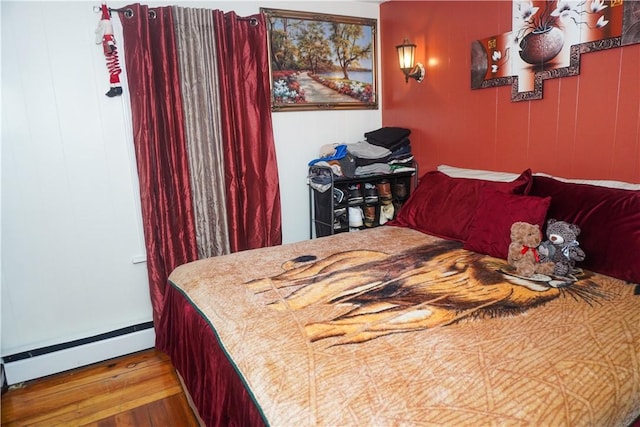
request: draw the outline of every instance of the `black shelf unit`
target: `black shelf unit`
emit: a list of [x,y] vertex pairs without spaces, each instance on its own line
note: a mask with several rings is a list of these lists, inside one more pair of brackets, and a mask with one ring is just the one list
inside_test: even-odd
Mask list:
[[[416,162],[412,162],[408,167],[412,169],[388,174],[374,174],[349,178],[335,176],[329,166],[310,166],[308,171],[307,182],[309,189],[310,238],[326,236],[349,231],[349,206],[356,207],[375,206],[375,218],[372,225],[360,228],[371,228],[379,226],[382,202],[368,203],[364,201],[349,205],[349,186],[359,184],[362,191],[366,182],[375,185],[388,180],[394,207],[394,214],[397,213],[397,209],[406,200],[417,185],[418,177],[418,170]],[[345,197],[343,203],[337,204],[333,194],[336,188],[344,192]],[[321,191],[312,185],[312,180],[318,181],[317,177],[322,177],[325,190]],[[336,209],[345,207],[346,215],[341,221],[336,222]],[[403,185],[405,191],[401,198],[395,190]]]

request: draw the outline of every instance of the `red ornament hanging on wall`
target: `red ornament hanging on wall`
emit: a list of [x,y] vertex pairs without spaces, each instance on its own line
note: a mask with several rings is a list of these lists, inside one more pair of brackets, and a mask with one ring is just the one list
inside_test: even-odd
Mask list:
[[122,89],[119,77],[121,70],[119,62],[117,49],[108,7],[103,3],[101,7],[101,11],[102,15],[96,30],[96,44],[102,44],[110,77],[110,89],[105,95],[109,97],[114,97],[122,94]]

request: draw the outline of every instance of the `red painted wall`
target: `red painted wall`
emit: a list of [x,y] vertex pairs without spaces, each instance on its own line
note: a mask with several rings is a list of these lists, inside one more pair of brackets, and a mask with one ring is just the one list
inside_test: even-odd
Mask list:
[[[472,41],[511,31],[512,2],[508,1],[391,1],[380,4],[382,115],[383,125],[411,128],[412,149],[422,172],[435,168],[439,164],[517,172],[530,167],[535,172],[544,172],[571,178],[614,179],[640,183],[640,44],[581,55],[580,76],[551,79],[544,82],[543,100],[511,102],[511,86],[470,90],[470,49]],[[418,45],[416,59],[426,65],[426,78],[421,84],[412,79],[407,84],[398,65],[395,47],[406,37]]]

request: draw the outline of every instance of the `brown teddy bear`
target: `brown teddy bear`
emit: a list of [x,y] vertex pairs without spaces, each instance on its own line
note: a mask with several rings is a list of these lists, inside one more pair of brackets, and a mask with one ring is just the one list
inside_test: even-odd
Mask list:
[[516,274],[525,277],[532,277],[535,273],[546,274],[552,274],[554,270],[554,262],[540,262],[540,258],[537,249],[542,240],[542,234],[538,225],[525,222],[514,222],[511,227],[511,241],[508,251],[508,263],[516,269]]

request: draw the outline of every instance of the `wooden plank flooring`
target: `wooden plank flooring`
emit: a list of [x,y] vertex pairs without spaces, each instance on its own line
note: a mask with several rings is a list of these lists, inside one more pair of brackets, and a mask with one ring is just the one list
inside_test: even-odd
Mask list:
[[176,373],[167,356],[156,350],[152,349],[44,378],[31,381],[11,388],[1,396],[1,426],[85,426],[110,427],[133,426],[137,427],[198,426],[197,420],[188,404]]

